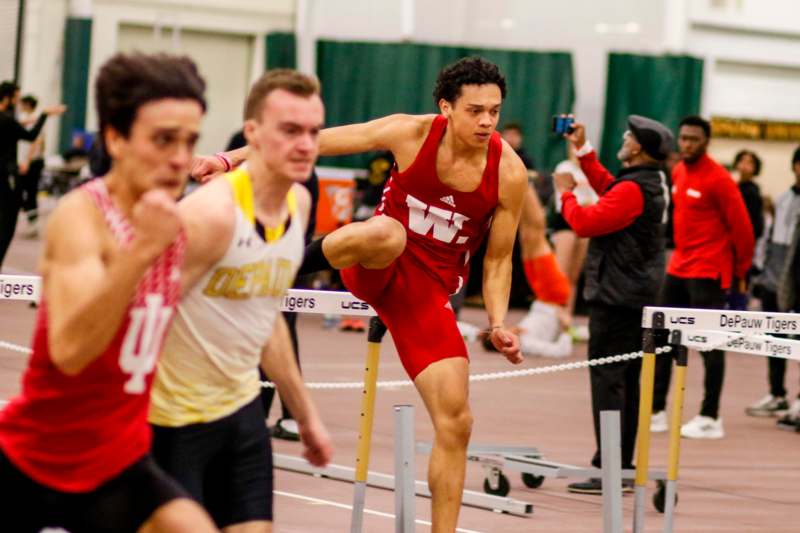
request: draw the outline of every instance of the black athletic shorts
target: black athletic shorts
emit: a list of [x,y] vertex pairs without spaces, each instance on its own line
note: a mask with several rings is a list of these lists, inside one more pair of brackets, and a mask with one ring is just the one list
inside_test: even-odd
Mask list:
[[22,472],[0,451],[0,518],[2,530],[17,533],[38,533],[45,527],[61,527],[73,533],[95,532],[122,533],[135,533],[159,507],[177,498],[188,498],[187,494],[156,464],[150,455],[146,455],[117,476],[90,492],[84,493],[61,492],[37,483]]
[[232,414],[213,422],[193,424],[174,428],[154,425],[153,456],[160,466],[180,483],[194,499],[203,505],[220,528],[253,520],[272,520],[272,500],[273,482],[271,445],[259,396]]

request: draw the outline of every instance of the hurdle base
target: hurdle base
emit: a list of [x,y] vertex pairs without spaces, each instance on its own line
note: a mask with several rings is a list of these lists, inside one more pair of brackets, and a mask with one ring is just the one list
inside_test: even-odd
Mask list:
[[[355,476],[355,468],[333,464],[323,468],[314,467],[303,458],[284,454],[273,453],[273,463],[275,468],[287,471],[306,474],[341,481],[354,482]],[[463,490],[462,505],[497,512],[501,512],[517,516],[530,516],[533,512],[533,504],[526,502],[505,497],[494,496],[475,491]],[[395,487],[394,476],[370,471],[367,477],[367,486],[391,490]],[[417,480],[414,482],[416,495],[429,498],[431,494],[426,482]]]
[[[501,471],[506,470],[557,479],[592,477],[601,478],[601,469],[590,467],[582,467],[545,460],[535,447],[528,447],[493,445],[470,445],[467,452],[468,461],[477,463],[486,468],[496,468]],[[648,480],[666,480],[667,476],[665,471],[649,470],[648,475]],[[418,453],[430,454],[433,446],[428,442],[418,442],[416,448]],[[622,469],[622,479],[635,479],[636,470],[632,469]]]

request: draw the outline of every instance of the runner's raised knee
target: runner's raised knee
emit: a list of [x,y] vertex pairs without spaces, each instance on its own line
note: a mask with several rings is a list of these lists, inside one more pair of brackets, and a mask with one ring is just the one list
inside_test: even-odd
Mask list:
[[369,221],[369,228],[365,240],[370,249],[370,258],[362,263],[363,267],[376,269],[385,268],[401,254],[405,248],[406,242],[406,233],[402,224],[395,219],[385,216],[379,216]]

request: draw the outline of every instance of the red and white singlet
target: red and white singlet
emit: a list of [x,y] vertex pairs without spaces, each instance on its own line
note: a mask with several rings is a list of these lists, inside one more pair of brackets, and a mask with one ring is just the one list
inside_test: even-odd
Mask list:
[[[0,448],[17,467],[36,482],[63,492],[88,492],[114,477],[150,451],[151,431],[147,421],[150,389],[158,356],[180,296],[180,274],[187,238],[183,231],[146,272],[115,336],[100,356],[76,376],[66,376],[52,363],[48,348],[47,303],[43,300],[38,311],[29,364],[23,376],[22,391],[0,414]],[[130,243],[133,233],[130,223],[112,203],[104,181],[98,178],[83,186],[82,192],[89,194],[103,214],[122,250]]]
[[381,203],[376,210],[376,214],[385,214],[400,221],[407,229],[407,245],[404,253],[429,272],[452,294],[458,291],[468,277],[469,257],[477,249],[490,226],[493,214],[498,202],[498,171],[502,150],[501,136],[495,131],[489,141],[486,164],[480,184],[474,191],[466,192],[457,191],[441,182],[436,171],[437,152],[442,138],[446,130],[447,119],[439,114],[433,121],[428,135],[414,161],[406,170],[400,173],[395,165],[391,172],[391,176],[386,185]]

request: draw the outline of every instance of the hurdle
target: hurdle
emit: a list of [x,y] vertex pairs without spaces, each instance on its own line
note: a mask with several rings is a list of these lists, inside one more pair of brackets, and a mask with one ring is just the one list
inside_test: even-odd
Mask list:
[[[643,352],[655,362],[655,336],[657,331],[666,331],[669,335],[669,342],[678,347],[675,354],[676,370],[673,392],[668,454],[668,467],[666,480],[659,486],[654,499],[657,508],[662,507],[664,514],[664,533],[671,533],[674,528],[674,513],[677,497],[680,451],[680,433],[685,385],[685,376],[688,364],[687,347],[703,350],[718,349],[747,354],[778,357],[800,361],[800,341],[773,337],[768,334],[800,333],[800,315],[793,313],[778,313],[742,311],[653,307],[645,307],[642,315],[643,339]],[[635,492],[633,524],[633,533],[642,533],[644,529],[644,503],[646,496],[646,487],[645,483],[650,449],[650,428],[654,375],[654,365],[643,365],[641,377],[639,432],[637,436],[637,472]]]

